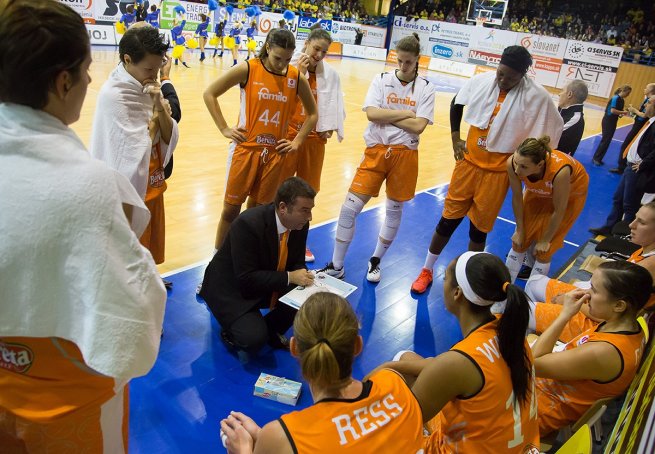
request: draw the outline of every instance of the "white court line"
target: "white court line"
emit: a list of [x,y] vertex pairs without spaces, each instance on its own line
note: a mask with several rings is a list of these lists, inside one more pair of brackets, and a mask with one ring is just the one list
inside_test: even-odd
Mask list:
[[[516,225],[516,222],[510,220],[500,216],[498,216],[497,219],[509,223],[513,225]],[[576,247],[580,247],[580,245],[566,240],[563,241],[563,242],[569,245]]]

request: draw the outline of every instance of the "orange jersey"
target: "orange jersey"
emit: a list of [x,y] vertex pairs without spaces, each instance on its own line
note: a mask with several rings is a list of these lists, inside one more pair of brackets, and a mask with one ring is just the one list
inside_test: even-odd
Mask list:
[[412,454],[422,452],[424,442],[421,409],[416,399],[402,378],[394,371],[383,369],[371,376],[370,380],[364,383],[362,394],[356,399],[325,399],[306,409],[283,415],[279,420],[295,452],[300,454],[307,453],[315,454],[326,453],[403,453]]
[[285,76],[271,73],[265,68],[260,59],[253,59],[247,62],[249,69],[248,78],[245,85],[241,89],[241,108],[239,120],[239,128],[246,130],[246,140],[238,145],[245,147],[257,147],[268,146],[275,147],[279,140],[286,138],[290,119],[296,108],[299,80],[299,73],[296,67],[289,65]]
[[[462,354],[475,363],[484,378],[483,387],[474,397],[458,398],[446,404],[428,425],[435,429],[427,442],[426,453],[515,453],[538,452],[539,440],[535,392],[529,393],[526,402],[521,405],[514,398],[510,370],[501,356],[496,332],[498,321],[494,320],[478,328],[450,349]],[[529,346],[526,341],[525,347],[532,362]],[[534,383],[534,371],[531,382]]]
[[165,179],[163,158],[160,143],[162,141],[158,141],[153,144],[150,158],[149,169],[148,183],[146,192],[145,201],[149,201],[154,199],[160,195],[163,194],[167,187]]
[[547,158],[545,165],[545,171],[543,177],[537,181],[532,181],[527,177],[518,177],[525,185],[525,197],[542,198],[547,198],[552,199],[553,195],[553,182],[555,178],[562,169],[569,167],[571,172],[570,183],[570,193],[569,198],[574,199],[587,194],[589,178],[587,173],[583,165],[569,155],[559,151],[553,150],[549,158]]
[[536,384],[537,390],[540,432],[545,435],[577,420],[596,401],[603,398],[615,397],[623,393],[631,383],[637,371],[645,346],[645,334],[641,331],[634,333],[627,332],[607,333],[598,331],[602,324],[597,327],[580,334],[565,345],[564,350],[570,350],[581,346],[589,342],[607,342],[616,348],[622,358],[623,367],[618,377],[608,383],[603,383],[593,380],[558,380],[543,378],[538,378]]
[[8,337],[0,339],[0,387],[3,391],[0,395],[0,406],[11,411],[22,418],[38,422],[45,422],[56,419],[94,404],[100,404],[113,396],[115,383],[114,379],[99,374],[84,365],[83,357],[75,344],[69,341],[57,338],[41,338]]
[[[289,125],[290,127],[289,136],[295,138],[302,126],[306,118],[304,106],[301,101],[297,99],[295,111]],[[307,80],[309,84],[315,101],[317,101],[317,89],[316,74],[313,72],[308,72],[309,76]],[[314,128],[310,133],[307,138],[316,138],[322,140]]]
[[473,164],[486,170],[500,172],[506,170],[506,162],[509,156],[514,150],[507,153],[488,152],[486,147],[487,139],[487,134],[507,95],[507,92],[501,91],[487,128],[483,129],[474,126],[470,126],[466,142],[466,148],[469,153],[465,153],[464,158]]
[[[636,264],[649,257],[655,255],[655,251],[650,252],[644,256],[643,251],[643,247],[636,251],[629,257],[627,261],[631,262]],[[652,294],[644,307],[645,310],[652,310],[655,306],[655,294]]]

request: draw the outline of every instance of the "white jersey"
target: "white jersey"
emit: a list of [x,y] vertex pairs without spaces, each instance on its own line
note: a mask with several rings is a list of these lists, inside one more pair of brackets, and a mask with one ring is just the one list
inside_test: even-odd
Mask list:
[[[434,86],[427,80],[421,77],[417,77],[414,83],[402,83],[393,71],[376,75],[369,88],[363,107],[364,112],[368,107],[397,110],[413,110],[417,117],[428,119],[428,124],[433,124],[434,110]],[[364,138],[367,148],[378,144],[387,145],[404,145],[411,149],[418,149],[419,136],[405,131],[391,124],[382,124],[370,122],[364,133]]]

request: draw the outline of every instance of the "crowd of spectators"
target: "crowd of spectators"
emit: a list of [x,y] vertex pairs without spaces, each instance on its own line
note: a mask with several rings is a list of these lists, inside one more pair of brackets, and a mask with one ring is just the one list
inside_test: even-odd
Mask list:
[[[620,2],[602,2],[586,0],[580,0],[574,3],[561,0],[510,0],[503,23],[499,28],[520,32],[524,32],[619,46],[624,47],[626,59],[635,60],[650,60],[655,42],[655,3],[639,0],[628,3]],[[393,14],[418,19],[427,19],[458,23],[467,23],[467,15],[468,1],[458,0],[427,1],[423,0],[409,0],[398,3]]]

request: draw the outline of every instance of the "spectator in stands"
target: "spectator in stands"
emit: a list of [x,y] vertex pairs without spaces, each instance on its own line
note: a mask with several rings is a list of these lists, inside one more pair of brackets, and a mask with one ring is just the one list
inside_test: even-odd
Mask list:
[[632,127],[625,139],[624,139],[619,156],[619,163],[617,168],[610,169],[610,172],[619,174],[623,173],[627,164],[627,161],[623,154],[626,148],[648,119],[645,113],[645,110],[650,96],[655,95],[655,83],[650,83],[645,87],[644,92],[645,97],[638,110],[631,105],[629,105],[627,110],[635,119]]
[[[645,335],[637,320],[638,314],[649,298],[652,290],[653,280],[649,272],[644,268],[628,262],[613,261],[602,263],[592,275],[590,291],[575,290],[565,295],[561,306],[555,306],[557,314],[532,347],[537,378],[536,383],[540,433],[543,437],[575,421],[599,399],[616,397],[624,393],[637,372],[645,346]],[[585,318],[580,312],[584,304],[588,305],[587,311],[594,317],[606,321],[598,326],[585,331],[579,322]],[[563,350],[553,351],[557,340],[565,329],[578,334],[567,342]]]
[[588,86],[581,80],[574,80],[565,85],[559,96],[558,108],[564,122],[563,132],[558,144],[555,149],[573,156],[583,135],[585,122],[584,121],[583,104],[587,98],[588,94]]
[[588,229],[592,233],[598,235],[607,235],[611,233],[612,227],[622,219],[628,223],[632,222],[640,205],[641,199],[644,193],[655,193],[655,125],[655,94],[649,98],[644,114],[650,119],[642,127],[640,131],[625,149],[624,153],[627,160],[627,165],[614,194],[612,208],[603,227]]
[[628,85],[623,85],[616,90],[613,97],[608,101],[602,121],[602,138],[593,156],[592,163],[598,166],[604,165],[602,159],[605,156],[617,127],[618,119],[628,113],[624,108],[624,101],[626,97],[630,95],[632,88]]

